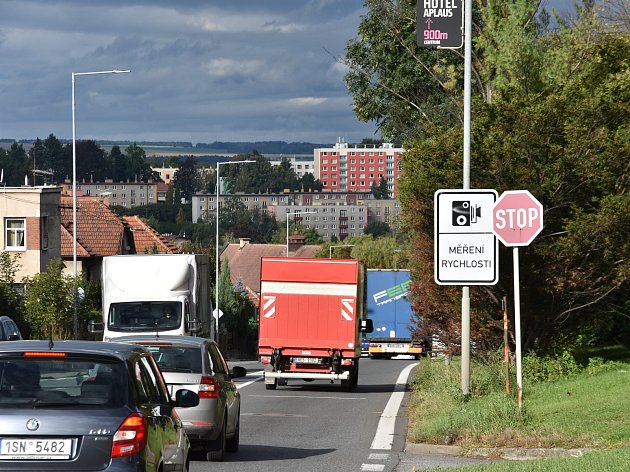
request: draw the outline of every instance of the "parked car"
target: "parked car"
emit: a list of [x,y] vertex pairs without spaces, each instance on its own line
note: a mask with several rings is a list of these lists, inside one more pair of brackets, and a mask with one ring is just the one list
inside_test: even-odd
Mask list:
[[91,341],[32,341],[5,342],[0,349],[0,471],[41,470],[70,472],[87,470],[150,472],[169,470],[188,471],[190,446],[178,413],[199,404],[198,394],[182,388],[171,401],[159,369],[149,351],[143,347],[128,344]]
[[212,340],[200,337],[182,336],[153,336],[140,335],[118,337],[117,342],[132,342],[148,348],[152,353],[163,375],[171,395],[175,395],[183,388],[197,392],[200,398],[199,405],[179,412],[193,450],[204,452],[207,460],[223,461],[226,452],[237,452],[239,445],[240,421],[240,395],[232,379],[245,376],[247,372],[243,367],[235,366],[231,372],[216,343]]
[[7,316],[0,316],[0,341],[12,341],[21,340],[22,336],[18,327],[14,320]]

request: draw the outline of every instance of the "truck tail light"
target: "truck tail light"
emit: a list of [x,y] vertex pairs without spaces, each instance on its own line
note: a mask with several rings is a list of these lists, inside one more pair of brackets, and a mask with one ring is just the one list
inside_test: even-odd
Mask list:
[[271,356],[260,356],[260,362],[264,364],[270,364],[271,362]]
[[219,385],[217,381],[212,377],[206,376],[202,376],[200,382],[198,393],[199,398],[217,398],[219,394]]
[[137,454],[145,448],[147,441],[147,418],[139,413],[131,413],[123,422],[114,435],[112,447],[112,458],[121,457]]

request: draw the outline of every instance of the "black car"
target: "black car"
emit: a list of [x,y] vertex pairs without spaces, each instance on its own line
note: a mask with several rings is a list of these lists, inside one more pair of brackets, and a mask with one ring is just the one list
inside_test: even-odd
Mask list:
[[190,444],[175,408],[198,406],[199,398],[196,393],[185,389],[179,390],[173,401],[170,397],[162,376],[150,352],[144,347],[129,344],[89,341],[17,341],[0,345],[0,471],[79,471],[188,471]]
[[21,340],[22,336],[18,327],[14,320],[7,316],[0,316],[0,341],[10,341]]

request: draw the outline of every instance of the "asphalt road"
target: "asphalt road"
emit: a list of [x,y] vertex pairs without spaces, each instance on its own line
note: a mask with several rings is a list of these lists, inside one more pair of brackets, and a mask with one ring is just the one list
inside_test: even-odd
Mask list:
[[366,471],[389,472],[395,470],[405,446],[406,417],[405,409],[408,396],[405,392],[406,378],[413,379],[416,362],[410,359],[376,360],[361,358],[358,387],[354,392],[341,392],[340,384],[323,381],[289,381],[288,386],[280,386],[274,391],[265,389],[262,379],[262,365],[257,362],[230,362],[230,366],[241,365],[248,369],[248,377],[236,380],[242,399],[240,445],[238,453],[228,455],[224,463],[194,461],[191,465],[191,472],[211,471],[268,472],[319,472],[324,471],[347,472]]
[[235,380],[241,394],[242,401],[240,447],[237,453],[227,455],[226,461],[222,463],[193,460],[190,472],[231,471],[248,472],[415,472],[435,468],[446,469],[489,462],[488,459],[462,457],[444,452],[442,447],[406,444],[408,394],[405,383],[413,381],[418,363],[411,359],[374,360],[362,357],[360,364],[359,387],[353,392],[341,392],[340,384],[321,381],[289,381],[288,386],[280,386],[275,390],[266,390],[263,382],[262,365],[256,361],[229,362],[230,367],[240,365],[248,369],[247,377]]

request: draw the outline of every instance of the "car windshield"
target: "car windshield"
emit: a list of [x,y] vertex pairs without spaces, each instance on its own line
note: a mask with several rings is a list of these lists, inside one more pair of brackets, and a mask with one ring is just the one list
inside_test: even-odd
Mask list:
[[153,356],[162,372],[177,372],[202,373],[201,351],[199,347],[191,347],[159,346],[147,346],[151,351]]
[[4,354],[0,359],[0,408],[39,408],[76,406],[77,407],[92,406],[116,408],[123,405],[127,394],[127,373],[125,363],[120,360],[114,360],[106,357],[87,360],[83,357],[75,357],[71,355],[64,357],[27,357],[20,356],[10,357]]
[[116,331],[146,331],[150,330],[161,331],[176,329],[181,325],[181,304],[176,302],[125,302],[123,303],[112,303],[109,308],[108,325],[108,329]]

